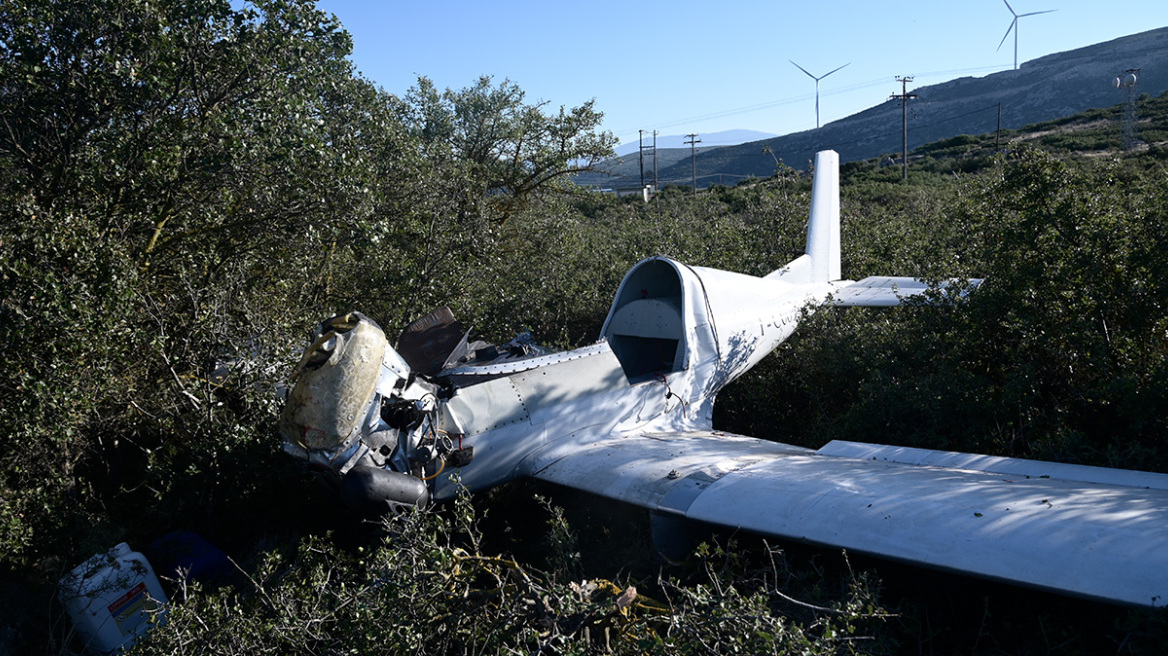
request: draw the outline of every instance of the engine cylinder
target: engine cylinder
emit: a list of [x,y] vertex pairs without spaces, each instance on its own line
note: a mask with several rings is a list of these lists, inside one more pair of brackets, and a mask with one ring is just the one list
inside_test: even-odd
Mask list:
[[356,512],[371,515],[380,515],[401,510],[407,507],[424,507],[430,504],[430,492],[424,481],[410,475],[370,466],[357,466],[350,470],[341,480],[340,494],[343,501]]

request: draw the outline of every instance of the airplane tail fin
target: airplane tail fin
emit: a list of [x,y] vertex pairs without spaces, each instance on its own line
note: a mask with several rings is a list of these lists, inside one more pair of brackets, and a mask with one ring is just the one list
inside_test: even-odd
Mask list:
[[973,278],[965,280],[951,279],[932,286],[925,281],[907,277],[869,277],[857,282],[841,280],[840,212],[839,189],[839,157],[835,151],[827,150],[816,153],[809,225],[805,253],[782,268],[768,274],[765,278],[800,284],[808,284],[830,282],[839,284],[825,303],[835,306],[897,306],[907,297],[920,296],[934,288],[949,294],[951,298],[963,297],[982,283],[983,279]]
[[792,282],[805,283],[836,281],[841,278],[839,180],[839,156],[835,151],[827,150],[816,153],[810,216],[805,253],[781,269],[768,274],[766,278],[778,278]]

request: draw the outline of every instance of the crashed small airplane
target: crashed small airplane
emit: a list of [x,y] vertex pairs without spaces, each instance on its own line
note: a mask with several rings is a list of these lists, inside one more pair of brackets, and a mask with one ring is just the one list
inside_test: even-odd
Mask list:
[[[659,547],[691,522],[703,522],[1136,607],[1168,603],[1168,475],[841,441],[814,450],[712,430],[712,408],[717,393],[792,335],[806,306],[890,306],[927,291],[926,284],[906,277],[841,281],[838,154],[828,151],[817,154],[806,253],[764,278],[687,265],[663,256],[638,262],[623,278],[597,344],[552,354],[521,338],[501,348],[470,343],[447,309],[411,323],[393,349],[377,324],[356,312],[324,322],[294,372],[296,383],[279,422],[285,450],[334,479],[348,505],[383,512],[450,499],[463,487],[474,492],[525,476],[648,508]],[[949,283],[941,292],[956,299],[981,281]]]

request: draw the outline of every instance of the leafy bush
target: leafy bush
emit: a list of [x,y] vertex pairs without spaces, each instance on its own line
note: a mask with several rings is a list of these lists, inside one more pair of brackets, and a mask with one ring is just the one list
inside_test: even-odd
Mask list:
[[862,633],[885,620],[886,614],[874,605],[874,582],[862,575],[850,579],[841,595],[822,606],[794,599],[782,589],[789,580],[781,552],[769,549],[761,560],[748,557],[734,548],[704,547],[684,583],[665,578],[632,584],[572,577],[579,558],[573,532],[559,508],[548,506],[547,537],[555,570],[544,572],[509,557],[482,553],[474,509],[465,497],[446,512],[416,512],[385,521],[383,537],[345,553],[327,539],[311,537],[296,545],[266,552],[251,573],[240,573],[238,583],[212,590],[196,586],[180,588],[165,625],[157,627],[131,653],[253,654],[274,652],[323,653],[345,652],[398,654],[557,653],[669,654],[792,653],[826,654],[867,652],[872,636]]
[[[63,570],[122,539],[141,545],[174,528],[196,530],[238,558],[244,579],[219,589],[180,588],[171,623],[140,651],[460,650],[599,650],[603,639],[616,651],[878,651],[903,638],[876,607],[874,583],[861,573],[820,585],[814,567],[790,568],[771,552],[746,560],[733,547],[709,549],[697,570],[662,578],[641,574],[612,588],[584,575],[588,544],[553,512],[546,563],[539,567],[482,546],[467,507],[399,520],[383,542],[351,545],[352,516],[338,516],[278,448],[272,432],[280,384],[311,326],[323,316],[359,308],[391,331],[437,305],[451,305],[463,321],[496,340],[529,328],[543,341],[565,346],[593,341],[624,271],[644,257],[663,253],[696,264],[764,275],[802,252],[811,179],[784,167],[774,178],[705,191],[666,188],[650,202],[551,194],[572,155],[538,149],[516,167],[466,153],[474,123],[458,123],[458,109],[494,107],[508,117],[508,138],[576,132],[584,154],[597,155],[610,143],[591,104],[542,117],[508,81],[441,93],[421,81],[414,97],[390,97],[351,71],[348,34],[307,0],[112,2],[12,0],[0,7],[0,231],[0,341],[10,360],[0,371],[0,580],[11,593],[0,598],[0,651],[34,653],[69,649],[53,587]],[[1014,143],[1009,158],[996,156],[985,137],[964,137],[933,146],[905,184],[896,169],[861,163],[844,166],[844,273],[988,278],[966,304],[816,313],[795,338],[722,396],[718,427],[813,446],[838,437],[1168,471],[1165,419],[1168,390],[1164,147],[1105,161],[1055,157]],[[1061,123],[1061,148],[1102,147],[1114,130],[1112,110]],[[1164,133],[1168,96],[1140,101],[1144,139]],[[812,610],[783,598],[793,579],[811,589]],[[1154,644],[1158,628],[1129,620],[1130,632]],[[528,166],[546,166],[543,188],[522,177]],[[633,584],[647,597],[620,607],[616,601]]]

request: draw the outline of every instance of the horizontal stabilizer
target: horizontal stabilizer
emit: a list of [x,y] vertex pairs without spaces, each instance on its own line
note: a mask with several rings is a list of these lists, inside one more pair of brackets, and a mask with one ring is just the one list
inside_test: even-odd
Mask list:
[[[930,289],[929,283],[915,278],[901,277],[872,276],[837,289],[826,302],[827,305],[840,306],[888,307],[898,305],[906,298],[922,295]],[[959,297],[963,297],[970,291],[980,285],[983,279],[969,279],[968,281],[954,280],[942,282],[940,287],[942,291],[956,291]]]

